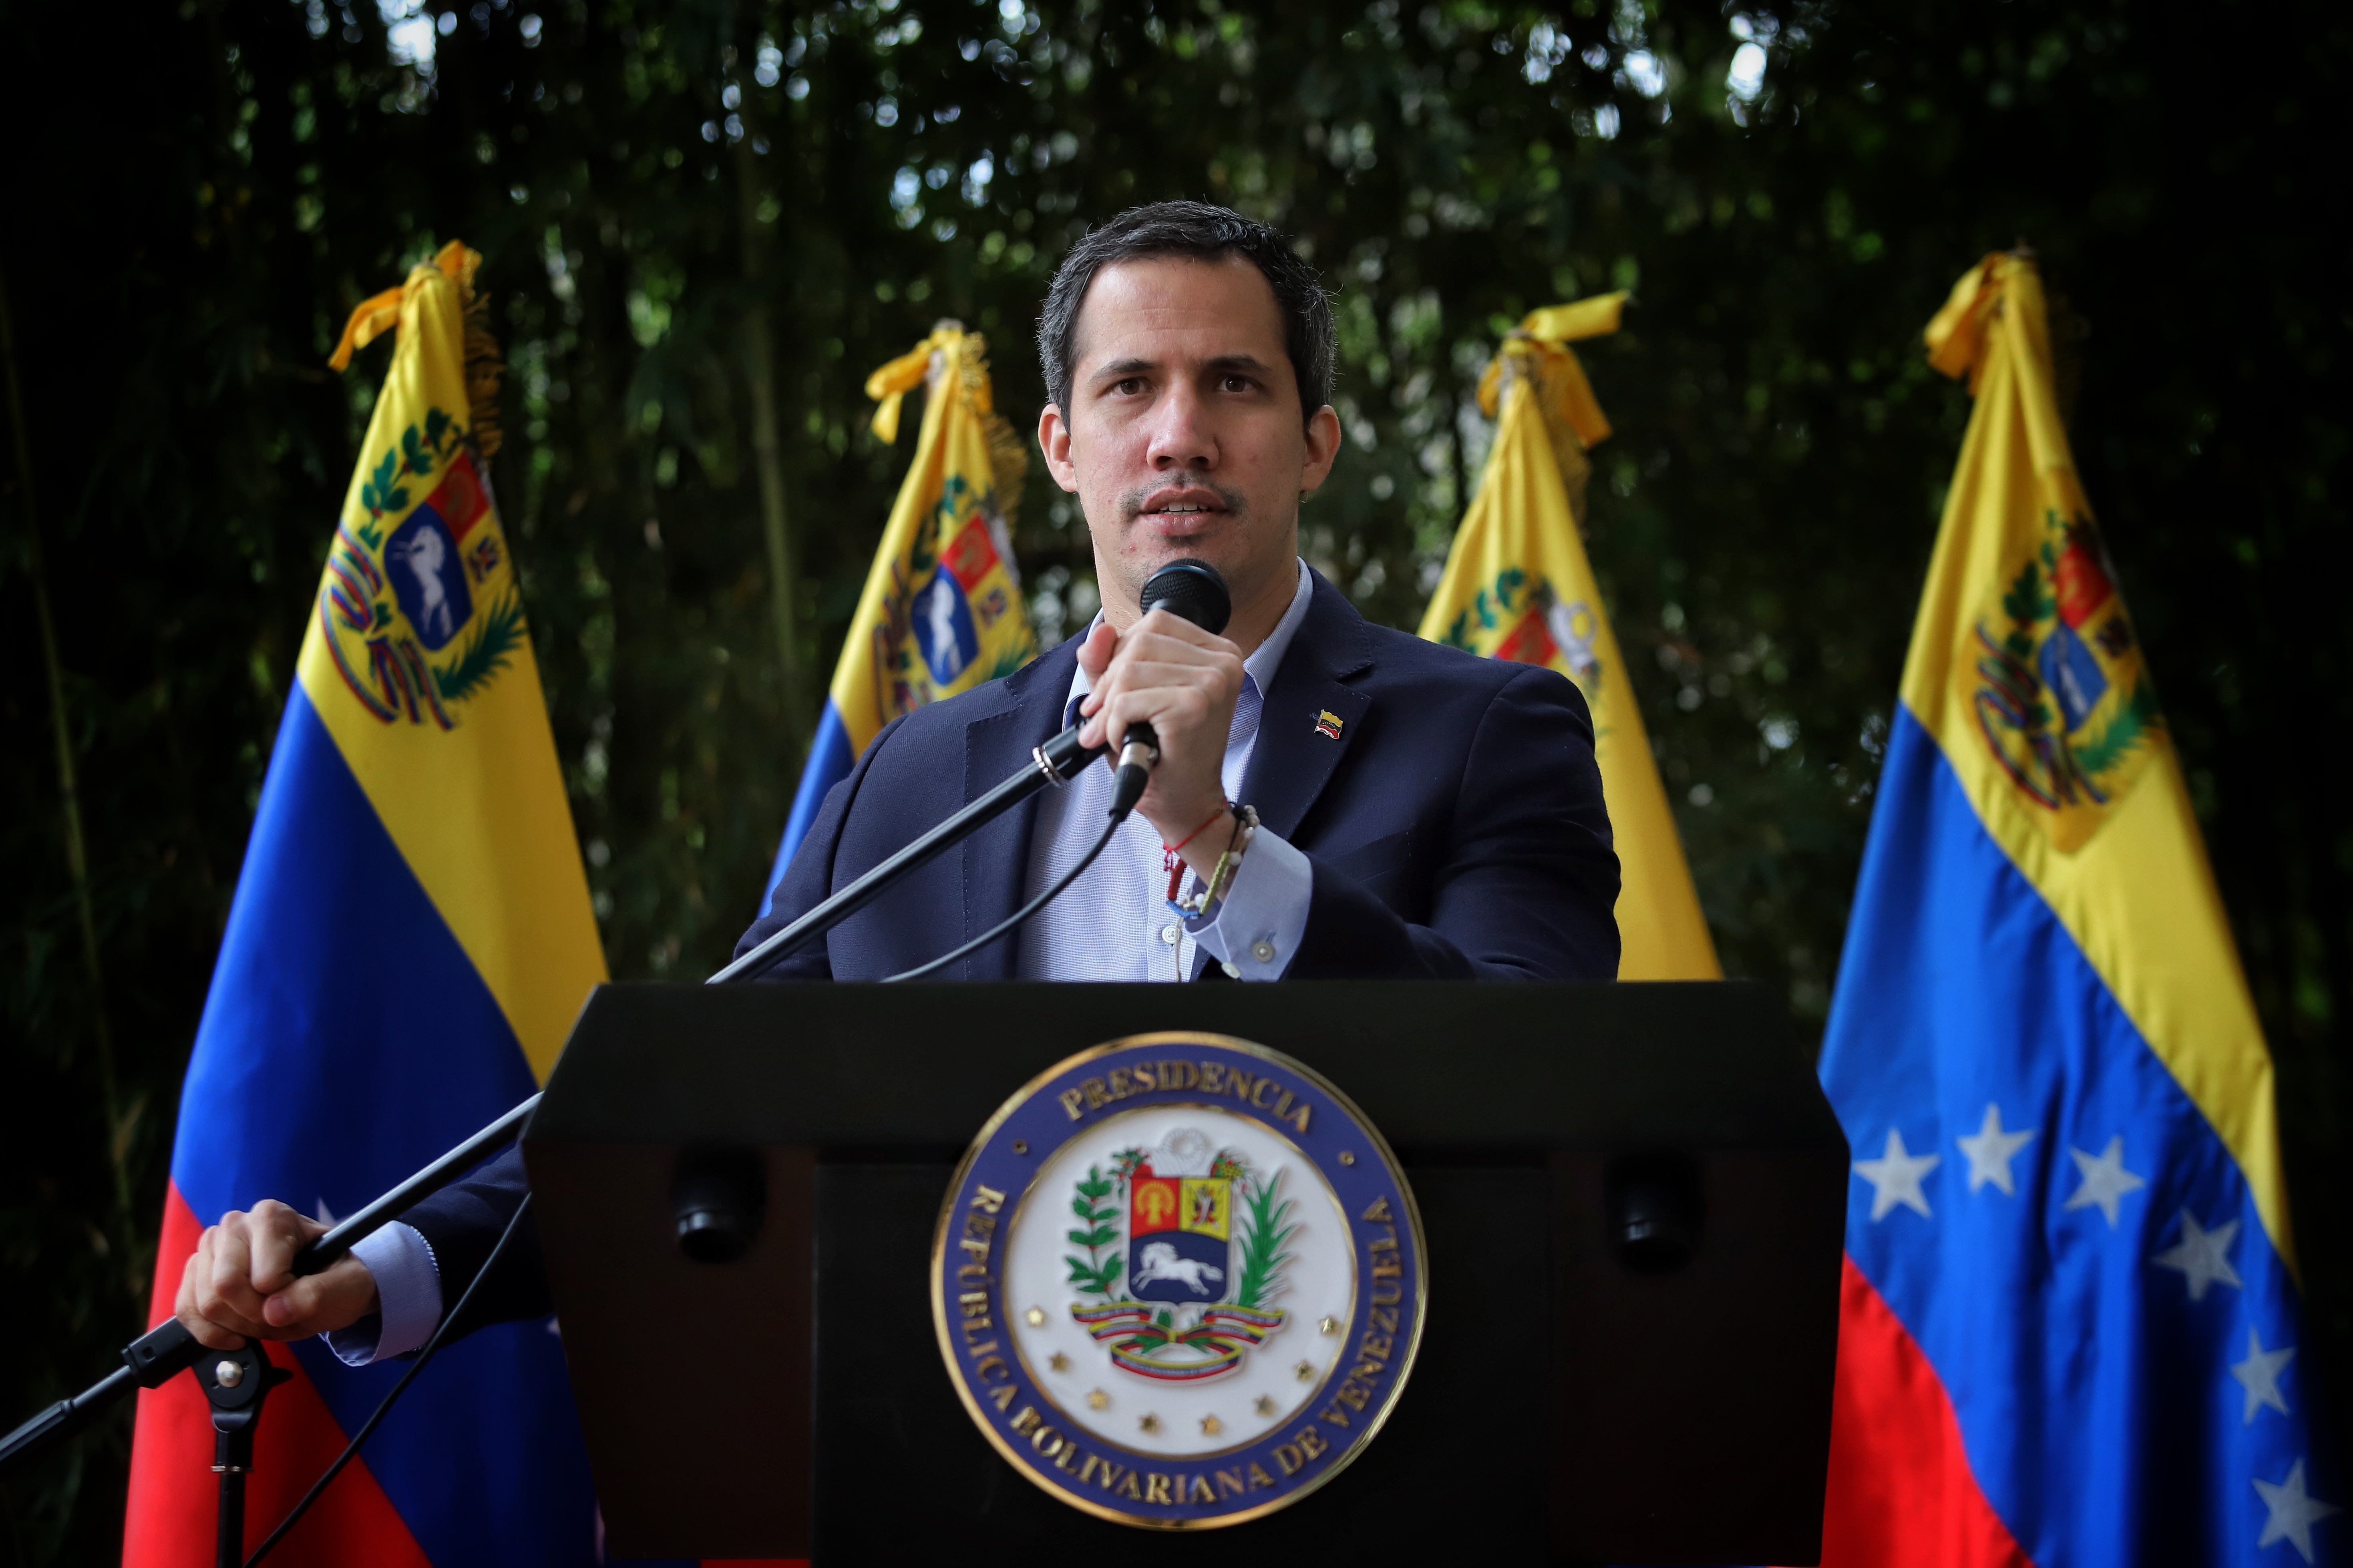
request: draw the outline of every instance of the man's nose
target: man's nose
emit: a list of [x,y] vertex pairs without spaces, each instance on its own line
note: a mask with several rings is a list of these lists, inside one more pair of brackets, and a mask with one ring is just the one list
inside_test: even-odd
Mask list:
[[1207,404],[1189,381],[1180,380],[1172,385],[1155,410],[1148,459],[1156,469],[1215,468],[1219,450]]

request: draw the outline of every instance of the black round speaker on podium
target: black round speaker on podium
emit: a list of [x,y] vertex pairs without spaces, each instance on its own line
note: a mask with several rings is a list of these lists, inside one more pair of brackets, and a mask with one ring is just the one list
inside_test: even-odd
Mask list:
[[707,1265],[730,1265],[746,1255],[759,1234],[765,1208],[765,1168],[757,1150],[699,1148],[681,1152],[671,1191],[678,1244],[689,1259]]

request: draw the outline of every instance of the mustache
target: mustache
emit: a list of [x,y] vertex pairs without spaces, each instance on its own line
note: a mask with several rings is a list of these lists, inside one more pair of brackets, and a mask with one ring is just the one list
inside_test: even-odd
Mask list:
[[1134,488],[1123,494],[1120,502],[1122,515],[1131,521],[1144,513],[1147,500],[1152,495],[1171,488],[1206,489],[1215,494],[1226,510],[1239,518],[1247,516],[1248,503],[1242,492],[1219,484],[1207,476],[1185,470],[1157,478],[1150,486]]

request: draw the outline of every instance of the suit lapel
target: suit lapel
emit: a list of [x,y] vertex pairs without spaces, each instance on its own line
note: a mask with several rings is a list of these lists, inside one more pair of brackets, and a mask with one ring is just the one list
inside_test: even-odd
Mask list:
[[1291,840],[1359,735],[1371,701],[1365,692],[1345,682],[1370,668],[1371,658],[1361,616],[1326,580],[1314,574],[1309,610],[1265,695],[1257,741],[1244,782],[1244,802],[1256,807],[1262,826]]
[[[1370,652],[1361,616],[1327,581],[1311,570],[1313,595],[1308,612],[1265,695],[1256,744],[1243,783],[1243,802],[1256,807],[1262,827],[1297,845],[1297,831],[1361,732],[1371,702],[1368,695],[1345,682],[1371,668]],[[1225,979],[1202,952],[1195,959],[1193,979]]]
[[[1031,752],[1059,731],[1075,663],[1075,638],[1039,657],[1003,683],[1000,704],[966,723],[964,798],[968,803],[1025,767],[1033,765]],[[969,838],[962,845],[963,905],[961,922],[944,919],[942,928],[961,931],[947,946],[971,940],[1005,920],[1020,906],[1039,800],[1034,795]],[[1018,932],[977,952],[943,977],[984,981],[1010,979]]]

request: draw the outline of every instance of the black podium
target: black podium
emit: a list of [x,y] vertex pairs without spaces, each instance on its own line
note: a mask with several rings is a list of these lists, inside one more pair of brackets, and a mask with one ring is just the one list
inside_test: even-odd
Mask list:
[[[1376,1562],[1471,1548],[1493,1563],[1813,1563],[1820,1557],[1849,1150],[1769,994],[1746,984],[1499,986],[1406,983],[1315,985],[603,986],[584,1011],[524,1143],[563,1337],[614,1557],[814,1557],[818,1564],[986,1560],[1081,1548],[1129,1563],[1348,1551]],[[1293,1056],[1336,1084],[1397,1149],[1423,1215],[1430,1295],[1422,1353],[1390,1421],[1351,1468],[1292,1508],[1194,1540],[1091,1519],[1034,1488],[994,1452],[956,1400],[934,1336],[926,1271],[934,1229],[956,1161],[996,1109],[1039,1071],[1090,1046],[1166,1029],[1230,1035]],[[757,1167],[758,1227],[747,1252],[723,1265],[691,1260],[679,1246],[681,1193],[729,1165]]]

